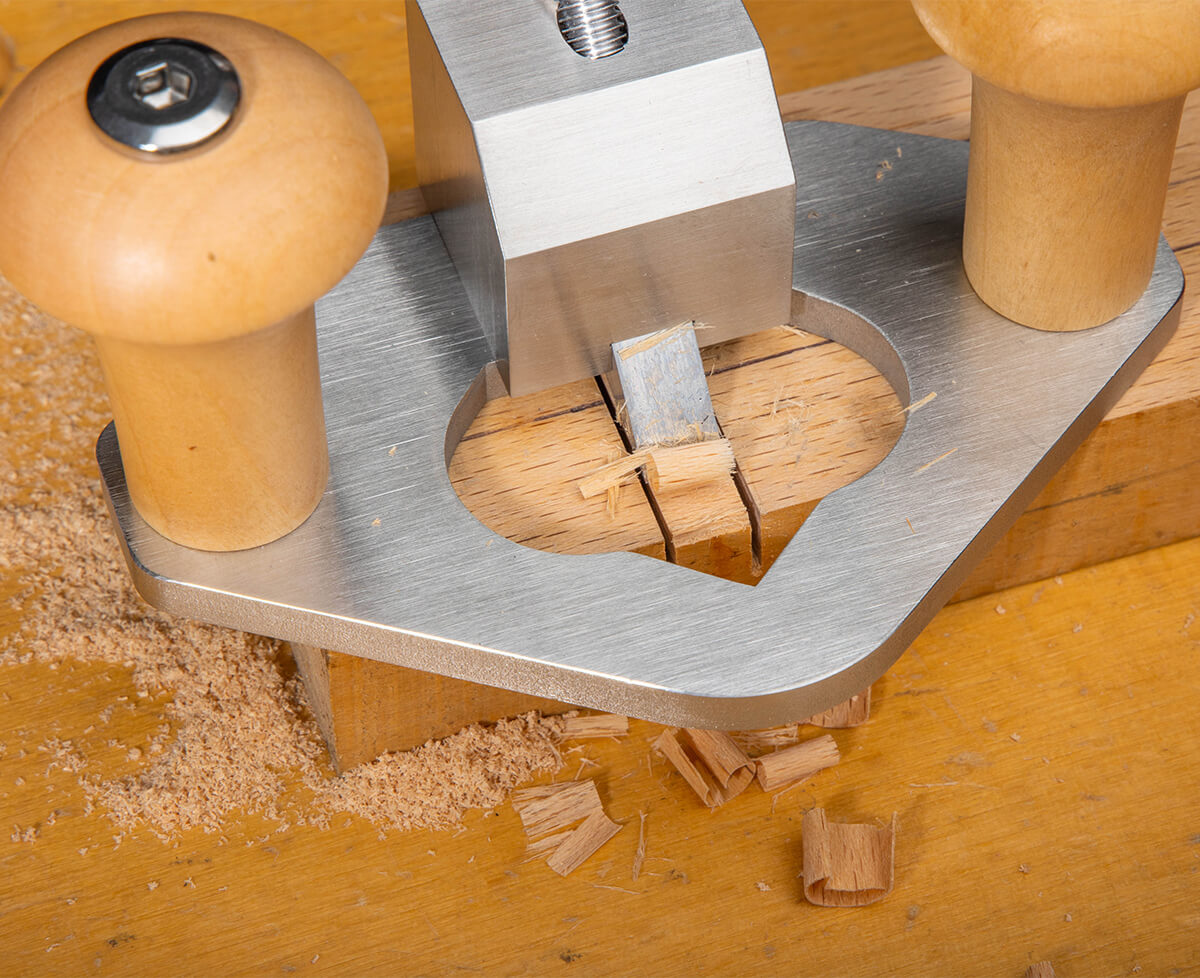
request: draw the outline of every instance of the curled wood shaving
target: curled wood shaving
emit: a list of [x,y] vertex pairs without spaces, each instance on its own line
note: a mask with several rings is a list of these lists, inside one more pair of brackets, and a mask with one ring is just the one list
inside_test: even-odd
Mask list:
[[597,714],[585,716],[566,716],[562,735],[564,740],[600,739],[610,737],[623,737],[628,735],[628,717],[613,714]]
[[896,815],[887,826],[830,822],[823,809],[815,808],[805,813],[802,824],[803,850],[803,893],[809,902],[820,906],[850,907],[863,906],[880,900],[891,892],[894,882],[894,848]]
[[821,713],[808,718],[805,723],[826,728],[838,729],[855,727],[869,720],[871,704],[871,688],[869,687],[863,692],[856,694],[849,699]]
[[679,730],[668,728],[656,740],[652,746],[670,761],[707,806],[714,808],[724,804],[742,792],[753,779],[754,765],[727,733],[689,728]]
[[840,756],[837,745],[832,736],[826,734],[805,742],[764,755],[756,760],[756,777],[763,790],[771,791],[791,785],[839,762]]
[[750,761],[726,732],[693,728],[685,728],[682,732],[684,738],[689,742],[698,758],[717,779],[723,787],[728,787],[732,779],[740,772],[752,766]]

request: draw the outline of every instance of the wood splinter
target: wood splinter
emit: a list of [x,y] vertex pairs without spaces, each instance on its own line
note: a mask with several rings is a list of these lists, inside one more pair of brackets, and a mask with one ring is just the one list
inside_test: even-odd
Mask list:
[[805,813],[802,824],[803,868],[803,891],[806,899],[815,905],[837,907],[858,907],[876,902],[891,893],[894,882],[894,851],[896,816],[886,826],[829,822],[823,809],[815,808]]
[[1046,960],[1043,960],[1032,964],[1025,970],[1025,978],[1056,978],[1052,963]]
[[756,759],[756,777],[763,791],[773,791],[801,781],[824,769],[836,765],[841,758],[834,737],[826,734],[805,742],[770,753]]
[[726,732],[687,728],[681,729],[668,728],[653,743],[653,748],[667,758],[709,808],[714,808],[724,804],[745,790],[754,777],[754,764],[742,751]]

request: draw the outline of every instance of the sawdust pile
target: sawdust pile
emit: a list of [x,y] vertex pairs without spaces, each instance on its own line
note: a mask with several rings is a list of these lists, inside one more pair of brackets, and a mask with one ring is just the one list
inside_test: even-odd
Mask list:
[[132,774],[108,780],[89,771],[89,757],[68,731],[54,745],[60,768],[77,772],[87,796],[124,830],[146,825],[165,839],[193,826],[217,832],[232,815],[257,815],[281,824],[327,824],[331,812],[346,811],[398,829],[455,825],[467,809],[496,807],[512,789],[540,772],[558,770],[562,721],[529,716],[488,727],[471,727],[450,738],[402,755],[389,755],[338,778],[332,776],[285,646],[272,640],[168,616],[144,604],[133,589],[108,518],[91,457],[94,439],[109,415],[88,341],[75,331],[35,312],[0,278],[0,400],[5,438],[39,446],[18,472],[8,451],[0,463],[0,577],[20,615],[19,630],[0,646],[0,686],[20,682],[23,662],[100,662],[128,669],[140,700],[161,701],[165,720],[144,751],[129,752],[142,763]]

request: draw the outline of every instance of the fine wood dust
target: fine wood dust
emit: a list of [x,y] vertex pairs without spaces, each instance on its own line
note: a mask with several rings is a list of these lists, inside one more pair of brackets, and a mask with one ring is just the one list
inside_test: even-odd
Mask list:
[[138,692],[162,700],[168,724],[148,753],[130,752],[129,759],[141,764],[129,775],[109,778],[93,767],[71,731],[64,731],[54,750],[61,768],[76,773],[87,797],[124,831],[145,825],[165,839],[191,827],[217,832],[231,818],[254,814],[280,823],[328,825],[331,812],[350,812],[395,829],[456,825],[466,810],[498,806],[510,790],[541,772],[559,770],[562,720],[531,715],[488,726],[472,726],[447,739],[333,777],[285,645],[269,639],[174,617],[147,606],[132,588],[105,506],[92,458],[94,440],[110,416],[90,343],[82,334],[38,313],[0,278],[0,403],[6,450],[0,454],[0,593],[17,609],[18,629],[0,643],[0,686],[22,682],[22,663],[76,660],[126,667]]

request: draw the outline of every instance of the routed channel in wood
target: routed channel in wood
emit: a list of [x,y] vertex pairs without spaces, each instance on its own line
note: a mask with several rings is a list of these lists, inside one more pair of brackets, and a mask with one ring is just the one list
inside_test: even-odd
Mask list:
[[897,392],[873,365],[844,346],[792,326],[782,326],[702,350],[715,410],[738,465],[732,477],[722,473],[709,484],[657,492],[643,479],[585,499],[579,481],[627,453],[613,416],[621,417],[620,404],[607,405],[595,383],[586,380],[521,398],[497,397],[485,403],[460,440],[450,464],[450,478],[463,503],[488,527],[516,542],[550,552],[581,554],[624,550],[672,560],[687,567],[750,584],[758,581],[822,498],[874,468],[896,444],[906,419]]

